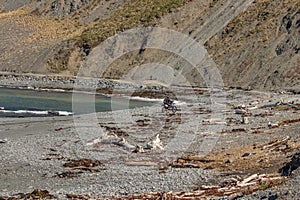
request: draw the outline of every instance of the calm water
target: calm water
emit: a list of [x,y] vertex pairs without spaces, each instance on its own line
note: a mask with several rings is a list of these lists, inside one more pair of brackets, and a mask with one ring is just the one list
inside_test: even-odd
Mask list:
[[[99,112],[132,108],[146,106],[150,106],[154,104],[154,102],[145,101],[139,100],[134,100],[123,97],[113,97],[113,98],[98,94],[94,95],[86,93],[77,93],[73,96],[73,92],[51,91],[44,91],[21,89],[0,88],[0,117],[24,117],[45,116],[66,115],[90,113],[95,111]],[[73,98],[73,107],[72,104],[72,96]]]

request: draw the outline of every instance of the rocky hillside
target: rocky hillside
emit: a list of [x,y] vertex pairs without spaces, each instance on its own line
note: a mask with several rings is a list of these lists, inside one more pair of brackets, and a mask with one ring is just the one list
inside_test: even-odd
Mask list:
[[[243,0],[239,1],[231,0],[222,1],[216,0],[150,0],[146,1],[136,0],[43,0],[11,1],[5,0],[0,2],[0,34],[1,38],[0,57],[0,71],[16,73],[26,73],[76,75],[79,67],[83,66],[93,50],[109,37],[128,29],[148,26],[168,28],[175,30],[190,36],[206,48],[211,58],[218,66],[226,86],[260,89],[293,90],[300,90],[300,59],[299,55],[300,41],[300,3],[296,0]],[[136,66],[151,63],[165,64],[179,70],[190,64],[183,59],[171,53],[158,50],[148,49],[141,51],[132,52],[115,60],[102,76],[106,78],[121,78]],[[201,76],[194,71],[183,71],[183,75],[190,78],[193,83],[204,85]]]
[[276,0],[253,1],[253,5],[234,19],[220,32],[213,37],[205,44],[209,52],[220,67],[225,81],[229,85],[265,88],[299,88],[300,84],[300,59],[299,55],[300,45],[300,5],[299,1],[293,0],[282,1]]

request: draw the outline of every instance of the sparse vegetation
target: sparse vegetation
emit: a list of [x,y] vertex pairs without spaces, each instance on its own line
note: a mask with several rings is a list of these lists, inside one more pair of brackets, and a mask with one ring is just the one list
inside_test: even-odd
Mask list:
[[166,14],[179,7],[190,0],[154,0],[148,1],[142,0],[134,0],[129,3],[123,6],[118,8],[114,14],[108,19],[100,21],[96,24],[92,24],[84,31],[82,35],[75,37],[76,42],[80,45],[87,44],[93,47],[97,45],[109,37],[117,33],[134,27],[138,25],[148,26],[155,25],[157,19]]
[[[74,43],[74,45],[82,49],[86,49],[88,46],[88,49],[92,48],[96,46],[103,41],[119,32],[121,32],[134,27],[141,26],[153,26],[159,18],[166,14],[190,1],[191,0],[153,0],[149,1],[143,0],[134,0],[124,5],[119,7],[110,18],[104,20],[100,20],[90,23],[81,34],[76,34],[71,40],[70,38],[70,43]],[[70,51],[75,48],[68,48],[62,47],[56,55],[48,61],[48,69],[53,72],[58,73],[68,68],[69,57],[60,55],[71,55]],[[83,53],[81,59],[84,60],[85,56]],[[86,55],[87,55],[89,51],[85,51]]]
[[[79,1],[71,6],[71,0],[67,0],[61,4],[57,4],[55,8],[51,7],[51,2],[44,1],[38,5],[33,1],[25,7],[9,12],[0,13],[0,20],[4,23],[18,24],[17,28],[12,28],[13,33],[21,33],[15,37],[22,39],[16,43],[18,49],[14,51],[7,51],[0,55],[3,59],[15,64],[14,70],[18,71],[37,72],[40,67],[44,73],[50,72],[62,74],[76,74],[76,71],[88,55],[91,49],[109,37],[131,28],[157,25],[188,34],[196,39],[200,37],[201,29],[211,28],[202,32],[209,37],[206,46],[209,54],[219,66],[226,85],[241,85],[245,88],[270,87],[275,84],[287,83],[290,88],[296,86],[296,81],[287,82],[292,79],[298,78],[297,70],[291,70],[298,66],[294,58],[280,58],[278,65],[272,62],[278,62],[273,56],[282,55],[288,52],[294,55],[294,52],[298,52],[297,35],[295,30],[299,21],[297,12],[300,4],[295,0],[282,1],[278,0],[269,0],[253,1],[247,9],[243,9],[234,1],[223,3],[219,0],[209,0],[201,2],[189,0],[128,0],[124,1],[108,0],[99,0]],[[35,44],[37,48],[36,52],[29,53],[32,57],[28,56],[28,62],[24,59],[18,63],[11,61],[18,56],[22,57],[23,49]],[[152,53],[147,50],[140,56],[136,65],[153,60],[154,59],[142,59],[148,56],[162,60],[166,54]],[[220,24],[227,24],[225,28],[214,26],[209,26],[211,19],[222,22]],[[222,8],[225,12],[233,10],[230,16],[240,13],[234,18],[222,18]],[[279,73],[271,76],[267,69],[272,66],[278,68]],[[110,78],[120,78],[119,74],[113,72],[103,77]],[[122,66],[119,71],[124,71],[125,65],[129,63],[124,59],[119,62]],[[268,77],[267,80],[261,80],[253,81],[258,77]],[[29,66],[34,60],[38,61],[35,67]],[[8,69],[5,62],[2,66],[3,71]],[[11,32],[8,27],[5,32]],[[259,87],[254,82],[261,83]],[[286,70],[279,65],[286,66]],[[291,34],[285,37],[284,34]],[[214,15],[220,11],[219,15]],[[194,76],[195,80],[199,78]]]
[[[288,60],[296,60],[292,57],[296,56],[297,42],[291,44],[287,41],[293,41],[297,37],[296,26],[298,15],[300,5],[298,1],[294,0],[281,1],[279,0],[263,0],[261,1],[254,1],[251,6],[238,15],[220,32],[213,37],[205,44],[209,53],[220,68],[222,72],[223,77],[231,76],[229,84],[243,85],[250,88],[274,88],[275,85],[289,87],[290,85],[287,80],[294,82],[291,78],[285,79],[282,77],[286,77],[285,70],[291,69],[296,65],[294,61],[290,63],[285,62]],[[280,69],[280,73],[275,76],[270,76],[269,69],[273,70]],[[282,58],[279,59],[284,62],[280,65],[286,67],[285,68],[278,65],[277,52],[281,52]],[[277,51],[274,54],[274,45]],[[286,51],[290,53],[283,56]],[[253,81],[256,77],[260,80]]]
[[220,0],[212,0],[210,4],[210,7],[214,7],[219,1]]

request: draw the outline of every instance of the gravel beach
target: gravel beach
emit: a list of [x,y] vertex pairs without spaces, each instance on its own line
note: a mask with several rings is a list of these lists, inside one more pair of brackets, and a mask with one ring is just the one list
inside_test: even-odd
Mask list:
[[[18,193],[29,194],[37,189],[46,190],[55,198],[61,199],[72,198],[98,199],[127,198],[133,195],[138,195],[174,192],[186,193],[201,190],[202,186],[210,186],[219,185],[228,179],[233,178],[242,180],[254,174],[270,174],[279,173],[281,168],[289,163],[298,150],[300,145],[299,129],[300,125],[299,114],[300,96],[288,93],[269,93],[253,91],[231,90],[210,90],[203,88],[191,88],[173,87],[171,91],[176,100],[178,111],[174,114],[170,112],[161,112],[161,101],[152,106],[126,110],[60,117],[30,118],[0,118],[0,198],[7,199],[12,196],[18,197]],[[204,194],[200,197],[193,197],[200,199],[230,199],[234,197],[238,199],[299,199],[300,172],[297,165],[288,176],[288,180],[276,185],[263,186],[259,185],[259,189],[252,192],[237,191],[228,195],[217,193]],[[198,159],[186,159],[186,156],[198,156]],[[155,146],[157,137],[159,145]],[[243,166],[246,162],[251,164]]]

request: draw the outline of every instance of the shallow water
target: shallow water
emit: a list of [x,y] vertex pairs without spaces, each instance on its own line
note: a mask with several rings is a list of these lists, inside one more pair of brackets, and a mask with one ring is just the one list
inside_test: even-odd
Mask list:
[[47,116],[81,114],[95,112],[102,112],[114,110],[118,110],[153,105],[155,101],[145,101],[123,97],[109,97],[101,94],[83,93],[77,93],[75,94],[71,91],[52,91],[38,90],[22,89],[0,88],[0,117],[24,117]]

